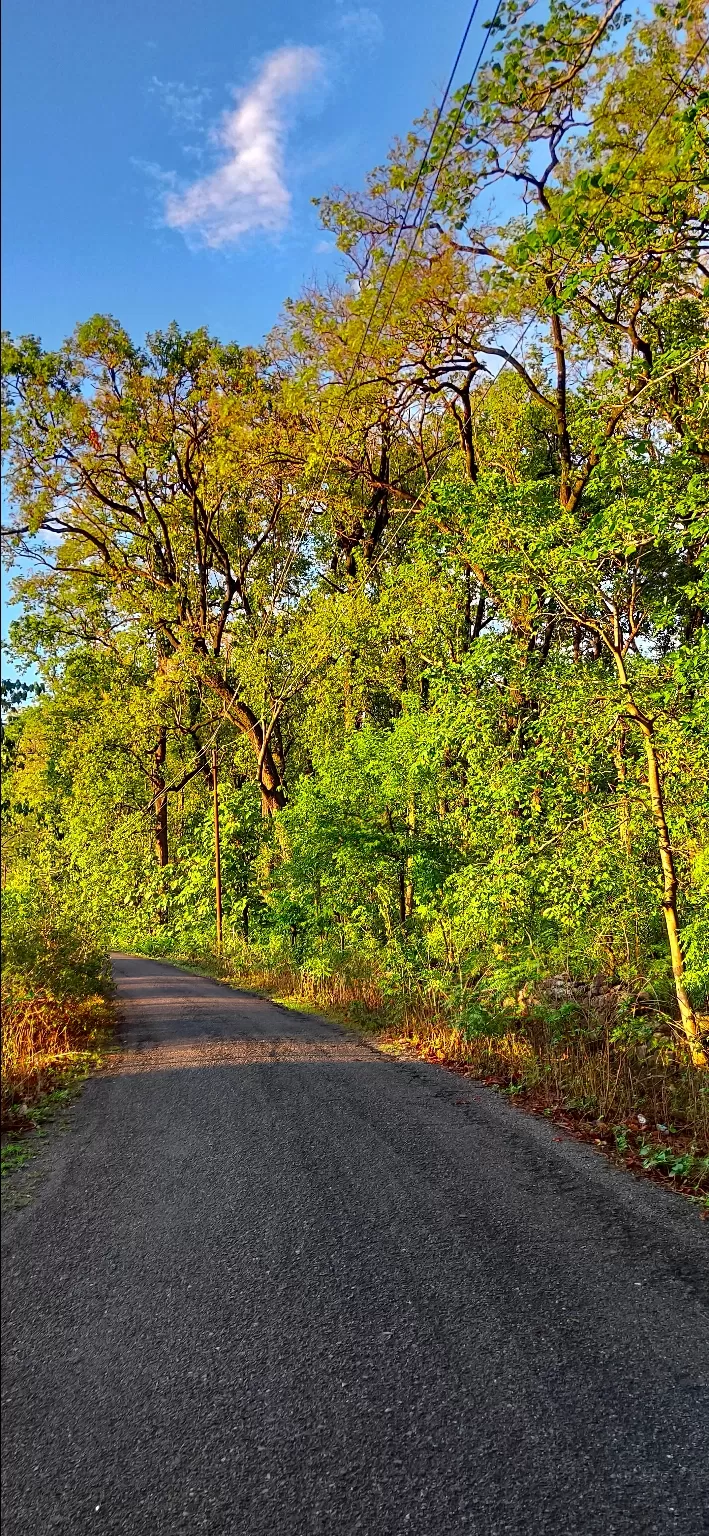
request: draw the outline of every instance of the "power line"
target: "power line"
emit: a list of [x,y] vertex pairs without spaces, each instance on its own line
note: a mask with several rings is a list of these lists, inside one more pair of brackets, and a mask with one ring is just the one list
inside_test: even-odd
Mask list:
[[[650,126],[640,143],[622,168],[591,222],[582,241],[569,256],[555,279],[556,284],[562,281],[569,269],[572,260],[583,251],[592,233],[598,233],[597,222],[600,216],[611,200],[623,177],[647,145],[649,138],[662,121],[692,69],[709,45],[705,41],[691,60],[680,80]],[[544,307],[538,307],[530,317],[508,358],[506,358],[476,403],[480,410],[506,367],[523,342],[534,322],[545,317]],[[432,476],[424,489],[407,510],[395,531],[396,536],[418,504],[432,482]],[[384,550],[369,564],[368,575],[383,555]],[[450,458],[458,445],[453,445],[443,462]]]
[[[345,385],[341,401],[329,433],[325,451],[327,458],[324,470],[320,472],[318,492],[322,492],[326,476],[334,458],[333,443],[338,426],[343,425],[342,411],[352,393],[352,388],[372,324],[401,240],[408,227],[408,220],[427,164],[427,160],[443,115],[480,1],[474,0],[431,130],[412,185],[386,265],[378,286],[370,313]],[[496,8],[478,55],[452,130],[449,136],[421,219],[414,227],[414,237],[410,243],[402,272],[389,308],[380,323],[374,345],[381,335],[429,208],[461,115],[478,71],[492,28],[501,8],[502,0],[497,0]],[[269,619],[272,615],[317,503],[315,495],[307,507],[284,565],[281,571],[271,600]],[[265,615],[253,643],[255,651],[263,638],[268,619]],[[205,750],[215,742],[220,727],[217,727]],[[239,691],[238,686],[232,696],[232,703]]]
[[[338,427],[346,424],[341,418],[342,409],[350,397],[365,345],[400,242],[408,227],[408,221],[427,162],[478,7],[479,0],[474,0],[472,8],[426,145],[380,281],[356,354],[345,383],[341,401],[329,433],[325,449],[326,463],[320,474],[319,494],[323,490],[326,476],[334,460],[333,443]],[[315,496],[308,505],[278,580],[271,604],[272,614],[317,503]],[[430,197],[421,221],[414,225],[414,238],[410,243],[400,278],[390,305],[379,326],[374,344],[379,340],[412,253],[430,203]],[[473,83],[489,38],[489,32],[499,12],[503,0],[498,0],[493,20],[489,25],[466,91],[467,95]],[[433,190],[437,184],[452,138],[451,134],[436,175]],[[255,642],[256,647],[261,640],[267,620],[264,618]]]
[[[496,10],[487,26],[487,32],[475,63],[471,77],[464,91],[447,140],[421,216],[420,224],[417,226],[416,233],[423,229],[441,176],[448,153],[452,145],[465,108],[489,39],[489,35],[493,28],[502,5],[502,0],[497,0]],[[416,243],[414,239],[408,250],[395,288],[384,316],[377,340],[390,315],[398,294]],[[431,140],[429,140],[424,161],[429,151]]]
[[[597,221],[612,198],[622,178],[646,146],[652,134],[662,121],[695,65],[709,45],[705,42],[700,47],[690,61],[684,73],[641,140],[622,168],[587,229],[583,239],[570,254],[556,279],[557,283],[562,280],[568,270],[572,260],[582,252],[592,234],[597,232]],[[393,533],[394,539],[428,493],[435,477],[431,476],[423,488],[403,515]],[[373,571],[386,552],[383,546],[378,555],[370,563],[360,579],[358,586],[351,590],[349,596],[357,596],[365,587]],[[537,308],[531,316],[512,350],[511,357],[518,350],[535,321],[544,317],[544,308]],[[510,359],[506,358],[497,373],[490,381],[486,389],[477,403],[478,411],[483,407],[492,389],[499,379]],[[441,464],[447,462],[459,446],[454,443],[437,467],[436,475],[440,474]],[[511,165],[523,148],[523,144],[516,153]],[[316,668],[325,658],[325,654],[315,664]],[[525,143],[529,142],[528,134]]]
[[[620,170],[612,185],[588,226],[582,240],[570,254],[555,279],[558,284],[567,273],[573,259],[583,251],[591,235],[598,232],[598,220],[612,198],[622,179],[646,146],[651,136],[662,121],[692,70],[709,45],[705,41],[693,56],[684,72],[641,140]],[[533,324],[544,317],[545,311],[542,305],[533,312],[513,348],[510,357],[506,358],[476,403],[478,413],[482,409],[491,391],[511,359],[521,346]],[[436,129],[440,122],[443,110],[460,57],[474,17],[478,0],[476,0],[465,31],[448,84],[421,162],[415,184],[416,188],[423,171]],[[447,155],[456,132],[475,77],[473,74],[467,87],[458,110],[452,131],[449,135],[434,183],[425,206],[424,218],[428,211]],[[434,477],[432,476],[405,512],[393,532],[393,537],[397,538],[404,526],[428,493]],[[393,255],[404,228],[402,222],[383,277],[378,287],[370,322],[380,298],[386,278],[393,262]],[[358,586],[362,592],[373,571],[384,556],[385,550],[383,546],[379,553],[363,573]],[[360,360],[367,333],[366,330],[351,370],[345,393],[346,398]],[[216,739],[227,715],[227,705],[224,716],[217,726],[202,752],[209,750]],[[377,336],[377,340],[385,324],[398,291],[398,284]],[[511,165],[529,141],[530,129],[523,143],[515,153]],[[458,448],[453,444],[441,463],[447,462]],[[339,418],[339,412],[327,442],[329,449]],[[313,672],[325,658],[326,651],[307,672]],[[483,45],[475,65],[477,72],[484,49]],[[265,620],[255,643],[259,642],[264,630]],[[348,595],[356,597],[358,590],[356,586]],[[424,226],[423,220],[416,228],[417,235]],[[501,0],[499,0],[493,21],[499,12]],[[412,205],[412,195],[407,204],[407,212]],[[313,512],[314,501],[309,508],[308,516]],[[435,474],[440,474],[441,465],[440,461]],[[413,243],[407,257],[407,262],[413,250]],[[237,697],[238,689],[232,695],[232,701]],[[493,22],[488,28],[488,36]],[[292,558],[296,555],[293,549]],[[535,123],[539,116],[537,112]]]
[[[338,426],[342,424],[342,411],[349,398],[366,342],[400,242],[408,227],[408,220],[419,187],[427,166],[427,160],[443,115],[480,1],[474,1],[422,156],[379,284],[355,358],[348,375],[334,421],[330,429],[325,451],[327,458],[324,470],[320,474],[319,493],[323,489],[326,476],[334,457],[332,446]],[[317,503],[314,496],[307,507],[278,579],[271,601],[269,615],[264,617],[253,642],[253,649],[257,650],[269,619],[275,613],[275,606]],[[455,126],[447,141],[422,218],[414,227],[414,236],[407,253],[405,267],[410,259],[441,174],[455,131]],[[478,71],[494,23],[501,7],[502,0],[497,0],[496,8],[479,52],[456,119],[456,126]],[[228,703],[224,707],[224,715],[200,753],[195,756],[193,764],[198,764],[213,746],[230,708],[236,699],[240,688],[237,684]],[[391,303],[379,326],[374,345],[381,335],[391,310]],[[393,303],[403,276],[403,270],[393,298]],[[267,729],[264,722],[262,729],[265,737]]]

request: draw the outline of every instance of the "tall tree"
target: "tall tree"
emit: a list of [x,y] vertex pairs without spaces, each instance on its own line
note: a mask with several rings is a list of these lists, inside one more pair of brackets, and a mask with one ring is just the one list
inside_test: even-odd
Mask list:
[[202,331],[184,335],[175,327],[152,336],[141,351],[111,319],[94,317],[58,353],[46,354],[34,339],[5,343],[4,369],[10,493],[16,507],[15,547],[41,560],[56,584],[70,581],[84,590],[96,581],[109,590],[117,621],[140,621],[152,630],[166,667],[178,668],[219,698],[223,712],[250,741],[265,809],[273,810],[284,802],[284,780],[278,745],[281,716],[290,698],[280,645],[302,572],[296,539],[307,497],[299,423],[257,353],[218,345]]

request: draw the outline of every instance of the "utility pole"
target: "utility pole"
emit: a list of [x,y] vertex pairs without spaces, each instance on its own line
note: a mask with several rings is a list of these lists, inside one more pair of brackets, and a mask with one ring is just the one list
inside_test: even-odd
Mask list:
[[219,813],[218,786],[217,751],[213,748],[212,758],[213,803],[214,811],[215,884],[216,898],[216,923],[217,953],[221,955],[222,947],[222,898]]

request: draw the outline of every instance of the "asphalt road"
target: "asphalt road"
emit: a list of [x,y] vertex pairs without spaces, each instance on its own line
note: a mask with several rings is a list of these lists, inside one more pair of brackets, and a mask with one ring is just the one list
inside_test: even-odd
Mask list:
[[581,1536],[709,1532],[709,1230],[680,1198],[611,1168],[598,1154],[515,1110],[490,1091],[425,1064],[393,1062],[325,1023],[159,964],[118,956],[115,967],[124,1021],[121,1056],[86,1087],[33,1204],[7,1220],[4,1236],[4,1531],[9,1536],[200,1533],[269,1536],[446,1536],[450,1533]]

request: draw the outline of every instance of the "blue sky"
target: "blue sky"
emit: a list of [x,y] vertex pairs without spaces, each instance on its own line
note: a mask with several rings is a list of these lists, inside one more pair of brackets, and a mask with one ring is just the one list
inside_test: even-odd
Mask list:
[[[256,343],[276,321],[285,297],[297,294],[305,281],[337,270],[339,260],[310,200],[335,185],[358,186],[390,144],[442,92],[467,19],[469,0],[327,0],[261,0],[53,0],[5,0],[3,57],[3,326],[15,334],[33,333],[51,348],[96,311],[114,314],[136,339],[176,319],[184,328],[205,325],[220,338]],[[475,59],[494,0],[488,0],[471,32],[459,79]],[[14,610],[3,602],[2,631],[5,637]]]
[[[136,338],[175,319],[185,326],[205,324],[222,338],[256,342],[276,320],[284,298],[337,263],[310,200],[335,184],[356,186],[413,118],[441,92],[467,18],[468,0],[376,0],[365,6],[354,0],[267,0],[259,5],[238,0],[41,0],[4,0],[4,326],[16,333],[32,332],[54,346],[82,319],[97,311],[113,312]],[[482,35],[479,23],[472,32],[465,58],[472,65]],[[493,6],[480,6],[480,22]]]

